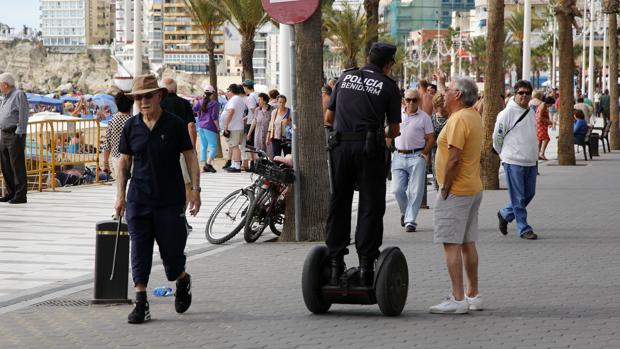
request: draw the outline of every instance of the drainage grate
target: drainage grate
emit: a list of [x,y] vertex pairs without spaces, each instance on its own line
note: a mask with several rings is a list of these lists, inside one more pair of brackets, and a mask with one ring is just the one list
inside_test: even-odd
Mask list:
[[39,303],[32,305],[32,307],[75,307],[90,306],[90,300],[84,299],[54,299],[56,300],[51,300]]

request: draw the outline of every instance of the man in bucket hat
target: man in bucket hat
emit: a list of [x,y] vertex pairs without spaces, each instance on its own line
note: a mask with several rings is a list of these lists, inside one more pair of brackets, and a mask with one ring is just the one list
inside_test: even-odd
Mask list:
[[[186,257],[184,253],[187,237],[187,229],[185,223],[185,197],[184,182],[179,161],[179,154],[183,153],[191,178],[191,193],[188,203],[189,213],[195,216],[200,208],[199,170],[195,152],[184,122],[177,116],[163,110],[160,105],[168,90],[159,87],[154,75],[143,75],[135,77],[132,91],[129,95],[139,107],[140,113],[127,120],[122,133],[119,148],[120,154],[118,188],[115,208],[117,216],[122,216],[125,210],[131,242],[131,256],[132,274],[136,292],[135,307],[128,317],[128,323],[143,323],[151,319],[146,290],[152,263],[153,243],[157,241],[168,281],[176,281],[175,308],[178,313],[186,312],[191,303],[191,277],[185,271]],[[129,189],[125,195],[133,160],[133,169]]]

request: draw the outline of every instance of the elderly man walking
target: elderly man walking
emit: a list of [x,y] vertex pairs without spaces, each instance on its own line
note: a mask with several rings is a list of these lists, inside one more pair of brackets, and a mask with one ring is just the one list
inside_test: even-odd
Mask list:
[[22,204],[27,202],[27,182],[25,162],[25,142],[26,138],[29,109],[26,94],[20,90],[16,89],[16,82],[14,76],[9,73],[0,74],[0,88],[3,98],[0,102],[0,164],[6,188],[6,194],[0,198],[0,202],[7,202],[10,204]]
[[[117,216],[122,216],[125,208],[131,244],[131,265],[136,294],[135,307],[128,317],[128,322],[135,324],[146,322],[151,319],[146,290],[151,270],[154,240],[158,244],[166,275],[169,281],[176,281],[175,307],[176,313],[183,313],[190,307],[192,299],[190,275],[185,271],[186,259],[184,252],[188,234],[185,222],[185,195],[183,175],[179,161],[179,154],[183,154],[190,175],[191,189],[189,200],[189,212],[195,216],[200,208],[199,167],[186,125],[181,118],[161,108],[160,104],[167,94],[167,90],[158,86],[155,75],[142,75],[135,78],[131,95],[140,109],[140,113],[132,117],[125,123],[120,141],[119,149],[120,153],[117,198],[115,208]],[[131,183],[126,195],[126,188],[132,163]]]
[[404,97],[406,106],[402,114],[400,127],[401,133],[395,140],[395,150],[391,165],[392,177],[392,190],[398,203],[401,214],[401,225],[405,227],[407,232],[415,232],[417,228],[416,220],[424,194],[424,187],[426,183],[426,170],[434,140],[434,130],[431,118],[418,106],[422,103],[418,90],[407,90]]
[[[434,209],[435,242],[443,244],[447,265],[452,287],[452,293],[445,301],[429,308],[431,313],[444,314],[459,314],[466,313],[470,310],[481,310],[483,305],[478,289],[478,256],[476,248],[476,242],[478,238],[478,213],[483,189],[480,174],[480,156],[482,140],[482,124],[480,115],[473,109],[478,93],[475,82],[471,79],[461,78],[451,82],[445,93],[445,107],[450,115],[438,138],[438,145],[436,159],[437,179],[441,188],[436,199]],[[463,283],[463,267],[467,273],[468,283],[466,294]]]
[[536,190],[538,150],[537,140],[536,116],[534,111],[527,107],[532,93],[532,87],[529,81],[521,80],[515,84],[514,89],[515,96],[498,115],[493,134],[493,147],[500,156],[504,169],[510,201],[508,205],[497,212],[499,223],[499,230],[503,235],[507,235],[509,223],[516,219],[517,232],[522,239],[531,240],[538,239],[537,235],[527,221],[527,212],[526,208],[533,198]]

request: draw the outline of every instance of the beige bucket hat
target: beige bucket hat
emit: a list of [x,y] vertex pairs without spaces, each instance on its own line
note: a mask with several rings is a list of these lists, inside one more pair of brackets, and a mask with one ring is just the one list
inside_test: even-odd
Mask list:
[[147,94],[156,91],[161,90],[163,93],[163,98],[165,98],[168,92],[166,88],[160,87],[155,76],[151,74],[144,75],[139,75],[134,78],[133,85],[131,93],[126,94],[131,97],[134,96]]

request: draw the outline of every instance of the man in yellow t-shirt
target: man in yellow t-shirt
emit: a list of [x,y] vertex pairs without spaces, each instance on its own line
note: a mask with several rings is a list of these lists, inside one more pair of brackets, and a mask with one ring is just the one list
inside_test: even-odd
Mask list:
[[[445,107],[450,115],[447,122],[438,137],[436,161],[437,178],[440,188],[434,206],[434,242],[443,244],[452,285],[452,295],[443,302],[429,308],[430,313],[449,314],[462,314],[472,310],[482,310],[482,299],[478,291],[478,257],[475,244],[478,237],[478,212],[482,197],[483,188],[480,176],[480,158],[482,139],[482,126],[481,117],[472,107],[477,100],[478,91],[474,80],[463,78],[452,81],[445,93]],[[466,271],[468,280],[467,294],[464,290],[463,277],[463,265]]]

